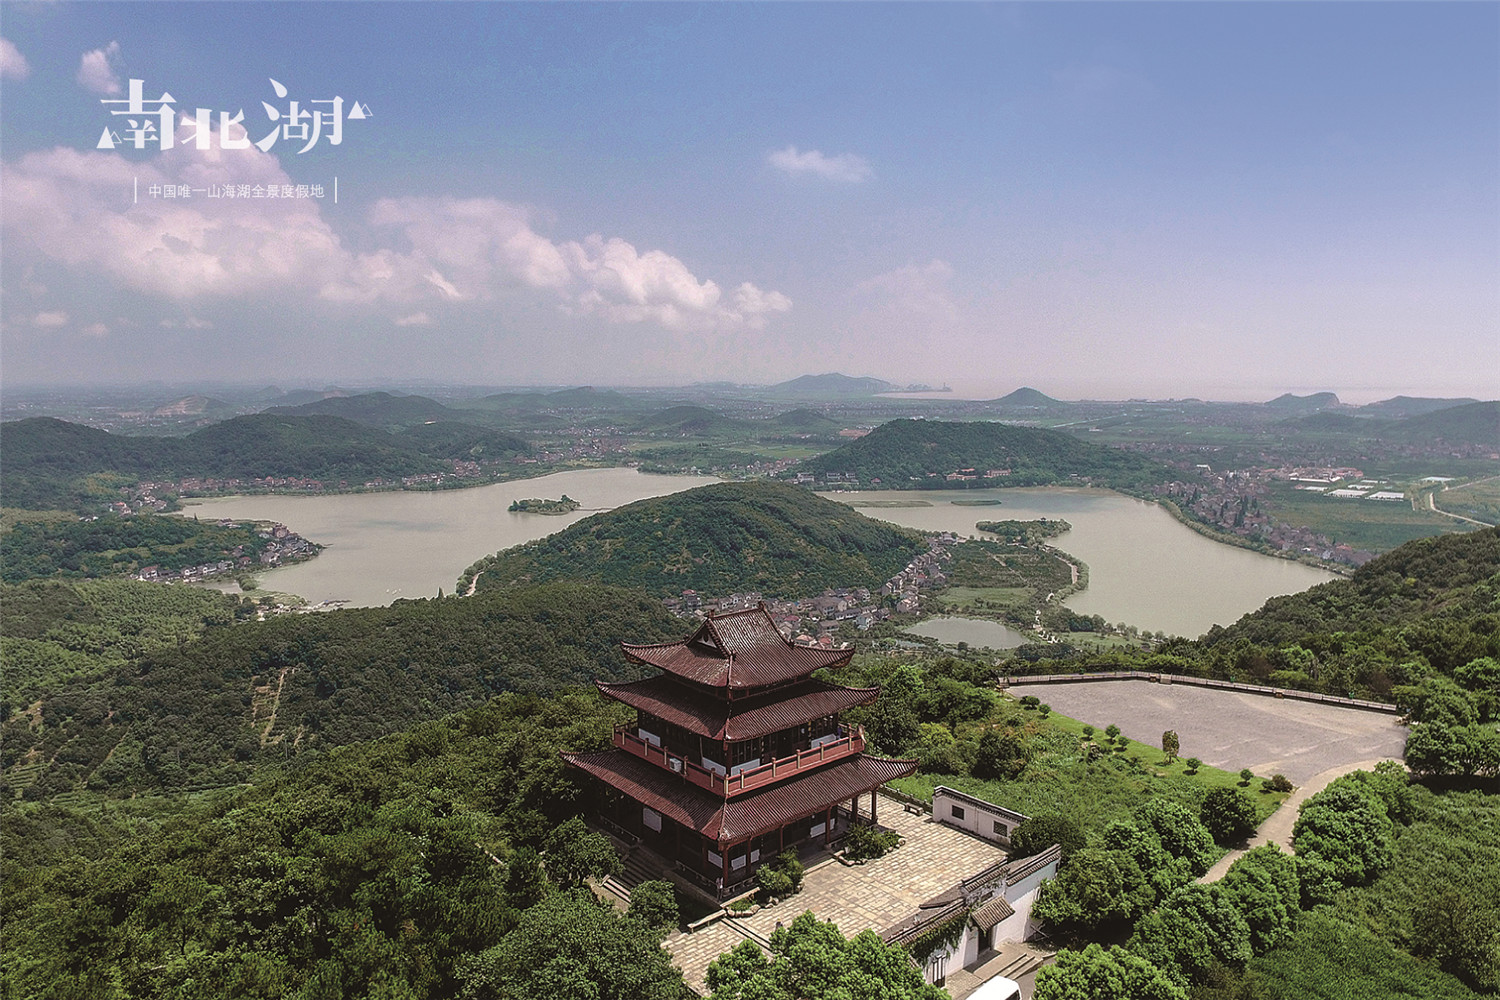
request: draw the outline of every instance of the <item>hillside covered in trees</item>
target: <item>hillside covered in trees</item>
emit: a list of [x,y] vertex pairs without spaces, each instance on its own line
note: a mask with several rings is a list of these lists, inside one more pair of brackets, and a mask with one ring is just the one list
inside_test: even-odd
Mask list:
[[419,425],[397,434],[335,416],[258,414],[232,418],[179,438],[120,435],[52,418],[32,418],[0,424],[0,446],[3,450],[3,503],[17,508],[95,509],[101,499],[118,500],[118,487],[144,480],[174,480],[185,476],[236,479],[279,477],[319,480],[332,486],[451,470],[453,460],[503,459],[530,452],[531,446],[521,438],[503,432],[451,423]]
[[846,507],[787,484],[759,482],[713,484],[669,496],[644,500],[586,518],[556,534],[497,553],[471,566],[459,582],[461,591],[477,573],[479,592],[527,583],[566,579],[639,587],[659,596],[676,595],[686,588],[716,595],[755,589],[769,596],[810,595],[831,587],[878,587],[927,547],[920,535],[863,516]]
[[[794,473],[810,473],[822,480],[830,474],[855,476],[860,485],[896,489],[970,488],[976,486],[1036,486],[1087,480],[1096,485],[1137,490],[1172,479],[1172,472],[1160,463],[1120,449],[1091,444],[1065,432],[987,422],[953,422],[930,420],[896,419],[883,424],[866,435],[825,454],[805,460],[794,468]],[[979,478],[949,481],[946,476],[966,469]],[[982,478],[990,470],[1009,470],[1004,476]]]
[[[4,639],[8,678],[0,740],[8,792],[38,798],[74,789],[129,790],[217,786],[241,781],[262,763],[375,738],[474,705],[504,691],[547,692],[591,681],[639,676],[617,650],[621,638],[650,642],[680,637],[683,625],[641,592],[565,583],[514,589],[467,599],[426,600],[233,624],[246,604],[226,595],[123,581],[95,584],[32,583],[2,589]],[[137,624],[141,616],[161,614],[164,600],[186,618],[162,643]]]

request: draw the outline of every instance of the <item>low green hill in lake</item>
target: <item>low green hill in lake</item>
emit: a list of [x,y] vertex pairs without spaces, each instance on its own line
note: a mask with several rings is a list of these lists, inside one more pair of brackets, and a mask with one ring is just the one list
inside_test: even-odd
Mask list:
[[871,519],[791,485],[768,482],[714,484],[665,497],[644,500],[584,519],[551,536],[497,553],[471,566],[459,583],[462,589],[477,571],[479,591],[564,579],[581,580],[640,588],[659,596],[674,595],[688,588],[712,595],[756,589],[770,597],[815,594],[826,588],[845,586],[878,587],[926,547],[920,535]]

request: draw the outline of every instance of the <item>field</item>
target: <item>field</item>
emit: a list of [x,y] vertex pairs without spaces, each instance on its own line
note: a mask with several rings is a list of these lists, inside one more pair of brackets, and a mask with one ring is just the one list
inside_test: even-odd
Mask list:
[[1279,486],[1262,500],[1262,507],[1274,518],[1324,534],[1334,541],[1378,553],[1387,551],[1414,539],[1467,529],[1460,523],[1429,511],[1413,510],[1409,501],[1399,502],[1336,498],[1307,491],[1300,491],[1288,486]]
[[1500,524],[1500,478],[1492,477],[1469,484],[1436,492],[1433,497],[1437,507],[1443,511],[1482,521],[1492,525]]

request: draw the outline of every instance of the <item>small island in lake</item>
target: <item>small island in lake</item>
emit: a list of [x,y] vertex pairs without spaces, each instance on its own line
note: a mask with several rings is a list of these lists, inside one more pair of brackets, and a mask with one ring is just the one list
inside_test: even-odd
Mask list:
[[512,512],[522,512],[557,515],[570,513],[580,508],[580,502],[563,494],[559,500],[545,499],[523,499],[513,501],[508,510]]
[[975,525],[978,530],[999,536],[1009,542],[1027,544],[1036,544],[1047,538],[1054,538],[1072,529],[1071,523],[1061,519],[1040,518],[1036,520],[1020,520],[980,521]]

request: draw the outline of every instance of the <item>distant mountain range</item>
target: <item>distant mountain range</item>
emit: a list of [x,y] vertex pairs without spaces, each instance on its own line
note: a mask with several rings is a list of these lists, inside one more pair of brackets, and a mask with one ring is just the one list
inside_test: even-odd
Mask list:
[[878,587],[927,547],[925,541],[914,533],[868,517],[799,488],[774,481],[719,483],[659,498],[644,500],[586,518],[556,534],[497,553],[470,567],[464,579],[480,572],[477,588],[480,592],[524,584],[564,580],[597,582],[642,588],[659,596],[675,595],[688,588],[714,596],[755,589],[771,597],[816,594],[829,587]]
[[856,476],[862,486],[878,482],[884,488],[965,488],[975,486],[1011,486],[1044,485],[1068,481],[1072,477],[1088,478],[1097,484],[1127,488],[1149,486],[1173,478],[1169,468],[1133,453],[1085,441],[1064,432],[996,423],[899,419],[882,424],[872,432],[833,451],[801,462],[791,473],[811,473],[821,479],[832,473]]
[[1401,419],[1391,416],[1363,416],[1371,408],[1363,407],[1353,412],[1320,412],[1283,421],[1283,425],[1297,428],[1305,432],[1356,435],[1364,438],[1418,445],[1489,448],[1500,453],[1500,401],[1470,403],[1438,409]]
[[1392,398],[1368,404],[1360,408],[1361,412],[1382,416],[1397,418],[1418,416],[1463,405],[1478,403],[1477,399],[1467,397],[1461,398],[1433,398],[1398,396]]
[[868,396],[897,390],[898,386],[884,380],[871,377],[851,377],[836,372],[818,375],[806,375],[770,386],[765,390],[770,394],[788,396],[838,397],[843,396]]
[[251,479],[269,477],[302,478],[358,484],[377,478],[387,479],[451,469],[452,459],[502,458],[531,452],[530,443],[511,434],[448,422],[415,426],[399,434],[327,414],[263,413],[232,418],[179,438],[120,435],[52,418],[32,418],[0,424],[4,461],[3,497],[7,505],[38,509],[96,506],[101,496],[119,500],[118,486],[143,480],[195,477]]

